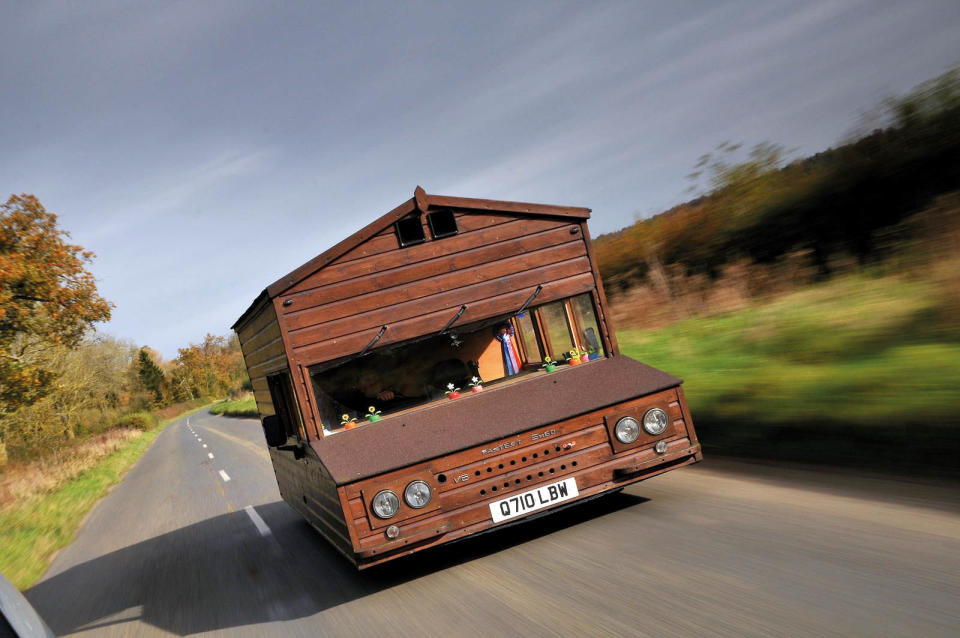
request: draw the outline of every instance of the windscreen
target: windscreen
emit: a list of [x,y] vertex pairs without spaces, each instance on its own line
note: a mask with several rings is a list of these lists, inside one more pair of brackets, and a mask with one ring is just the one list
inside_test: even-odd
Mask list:
[[436,401],[449,400],[450,393],[467,393],[481,390],[523,375],[543,373],[543,358],[561,359],[568,351],[579,348],[586,354],[589,346],[595,356],[603,354],[597,335],[597,323],[591,294],[586,294],[527,309],[522,315],[506,316],[383,348],[333,366],[319,365],[310,369],[310,376],[325,434],[350,428],[375,420]]

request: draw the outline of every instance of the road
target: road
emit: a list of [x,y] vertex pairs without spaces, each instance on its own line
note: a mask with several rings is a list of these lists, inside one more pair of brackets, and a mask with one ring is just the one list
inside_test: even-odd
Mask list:
[[280,500],[258,422],[197,413],[168,427],[129,474],[90,515],[74,542],[59,554],[44,577],[26,595],[57,634],[112,635],[186,634],[344,636],[720,635],[724,636],[829,635],[955,636],[960,634],[960,507],[957,486],[873,476],[759,466],[710,459],[630,487],[624,492],[513,528],[419,554],[359,574]]

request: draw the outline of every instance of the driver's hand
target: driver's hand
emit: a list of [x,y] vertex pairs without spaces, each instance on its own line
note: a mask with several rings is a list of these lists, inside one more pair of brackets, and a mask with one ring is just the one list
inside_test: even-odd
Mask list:
[[377,394],[377,399],[381,401],[388,401],[393,399],[395,395],[392,390],[383,390]]

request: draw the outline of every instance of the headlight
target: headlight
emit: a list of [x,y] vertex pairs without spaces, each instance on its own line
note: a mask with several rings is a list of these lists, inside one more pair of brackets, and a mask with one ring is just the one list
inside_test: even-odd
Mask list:
[[382,490],[375,495],[372,502],[372,508],[375,515],[382,519],[388,519],[395,515],[399,508],[399,500],[396,494],[390,490]]
[[640,430],[639,422],[632,417],[622,417],[617,423],[615,427],[615,433],[616,437],[621,443],[628,444],[635,442],[639,436]]
[[643,420],[643,428],[648,434],[656,436],[662,434],[668,426],[668,418],[665,412],[659,408],[653,408],[645,413]]
[[411,508],[420,509],[427,505],[431,499],[432,494],[429,485],[425,482],[421,480],[415,480],[407,485],[404,491],[404,500]]

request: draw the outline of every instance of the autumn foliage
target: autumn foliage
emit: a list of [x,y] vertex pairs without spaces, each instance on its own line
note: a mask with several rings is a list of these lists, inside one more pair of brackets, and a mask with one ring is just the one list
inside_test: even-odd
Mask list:
[[640,285],[658,289],[662,298],[672,298],[673,287],[689,285],[692,279],[715,281],[732,265],[747,263],[765,268],[789,267],[801,258],[814,278],[829,278],[837,261],[851,259],[863,265],[883,259],[905,220],[960,186],[960,70],[954,70],[921,85],[910,94],[884,103],[884,124],[840,146],[809,157],[787,162],[785,150],[773,144],[758,144],[746,158],[737,161],[739,146],[727,144],[704,156],[691,177],[708,179],[702,195],[673,209],[596,240],[595,248],[606,287],[614,296]]
[[44,350],[54,346],[75,347],[94,323],[109,320],[112,304],[99,296],[93,276],[86,268],[94,254],[67,242],[69,235],[57,227],[57,216],[47,212],[33,195],[13,195],[0,209],[0,416],[46,395],[56,375],[42,355]]
[[93,258],[93,253],[68,242],[69,235],[57,226],[57,216],[46,211],[34,195],[11,196],[0,210],[0,469],[9,457],[20,460],[47,455],[108,430],[158,422],[150,410],[222,396],[239,391],[248,382],[237,339],[207,335],[201,343],[181,348],[176,359],[165,363],[153,350],[113,339],[92,330],[97,322],[109,321],[112,305],[98,294],[94,277],[87,269]]

